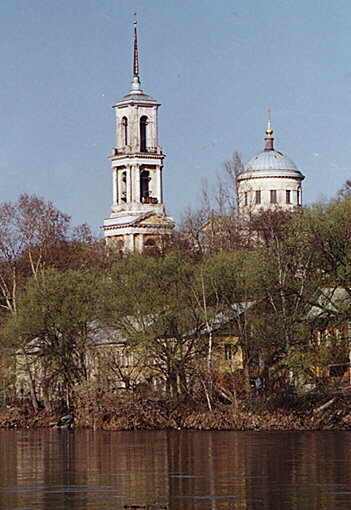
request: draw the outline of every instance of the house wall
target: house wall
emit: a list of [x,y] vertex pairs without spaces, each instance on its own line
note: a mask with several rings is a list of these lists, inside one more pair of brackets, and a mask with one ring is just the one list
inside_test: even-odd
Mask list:
[[238,344],[239,338],[236,336],[219,336],[215,338],[214,343],[215,345],[213,359],[213,368],[221,373],[225,373],[232,372],[239,369],[243,369],[243,355],[241,347]]
[[341,324],[316,327],[312,328],[312,333],[311,344],[315,346],[318,352],[325,351],[325,355],[327,359],[324,364],[317,364],[313,367],[313,371],[317,377],[328,379],[339,379],[341,384],[351,384],[351,368],[350,327],[348,321]]

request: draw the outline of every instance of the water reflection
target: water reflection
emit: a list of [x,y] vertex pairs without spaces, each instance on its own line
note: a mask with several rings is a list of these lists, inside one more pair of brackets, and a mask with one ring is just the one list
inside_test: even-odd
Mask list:
[[156,505],[177,510],[206,509],[295,510],[320,510],[349,509],[351,502],[351,434],[347,432],[264,433],[254,432],[119,432],[61,431],[52,430],[40,432],[0,431],[0,508],[6,510],[61,510],[121,509],[126,505]]

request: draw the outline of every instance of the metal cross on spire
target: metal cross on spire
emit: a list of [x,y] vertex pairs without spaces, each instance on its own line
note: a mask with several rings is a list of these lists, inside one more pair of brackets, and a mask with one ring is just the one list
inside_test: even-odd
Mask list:
[[265,132],[266,133],[265,144],[265,151],[274,150],[274,146],[273,145],[274,138],[272,137],[273,131],[271,124],[271,109],[268,109],[268,117],[267,128]]
[[273,132],[271,125],[271,109],[269,109],[267,110],[268,114],[268,121],[266,133],[267,135],[271,135]]
[[133,58],[133,71],[132,90],[137,91],[141,90],[140,89],[140,85],[139,64],[139,53],[138,49],[137,26],[138,22],[137,19],[137,14],[138,13],[134,12],[134,22],[133,20],[134,28],[134,35]]
[[134,12],[134,23],[133,21],[134,27],[134,45],[133,66],[133,76],[135,76],[139,77],[139,59],[138,50],[137,29],[137,14],[138,13]]

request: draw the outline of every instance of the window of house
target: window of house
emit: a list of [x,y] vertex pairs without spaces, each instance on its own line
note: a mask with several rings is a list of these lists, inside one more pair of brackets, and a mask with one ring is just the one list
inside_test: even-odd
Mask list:
[[255,192],[255,203],[257,204],[261,204],[261,191],[259,190]]
[[225,344],[224,347],[224,352],[225,360],[231,360],[233,357],[233,345],[231,344]]
[[125,117],[123,117],[122,120],[122,131],[123,141],[123,145],[128,145],[128,119]]
[[244,206],[247,206],[248,204],[248,194],[246,191],[244,194]]
[[143,152],[147,152],[147,120],[148,120],[146,116],[142,116],[140,119],[140,151]]
[[334,365],[330,366],[329,371],[330,378],[331,377],[340,377],[344,376],[348,368],[348,365],[336,364],[338,365]]
[[291,190],[286,190],[286,204],[291,204]]
[[270,190],[270,203],[272,204],[276,204],[277,202],[277,191],[275,190]]

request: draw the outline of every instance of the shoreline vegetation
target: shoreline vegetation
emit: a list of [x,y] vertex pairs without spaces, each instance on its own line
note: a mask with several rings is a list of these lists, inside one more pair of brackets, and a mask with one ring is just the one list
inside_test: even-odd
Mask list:
[[230,200],[224,208],[210,206],[206,200],[201,210],[188,212],[179,230],[172,238],[141,253],[126,253],[95,238],[87,225],[72,226],[70,217],[56,209],[52,203],[35,196],[21,195],[17,201],[0,203],[0,428],[29,429],[48,427],[66,415],[74,415],[74,427],[101,430],[345,430],[351,429],[351,350],[351,180],[347,182],[333,201],[288,211],[276,208],[241,218]]
[[[95,409],[96,403],[91,402],[89,406],[74,411],[74,422],[73,429],[85,429],[107,431],[183,430],[206,431],[290,431],[351,430],[351,395],[335,395],[313,395],[299,398],[288,407],[271,409],[269,399],[260,396],[240,401],[236,410],[234,405],[218,405],[210,411],[204,406],[192,407],[184,403],[176,405],[168,402],[140,398],[130,402],[123,402],[113,405],[99,405],[99,409]],[[14,405],[8,405],[0,409],[0,429],[32,430],[52,427],[63,413],[49,412],[44,409],[35,412],[29,407],[21,407]]]

